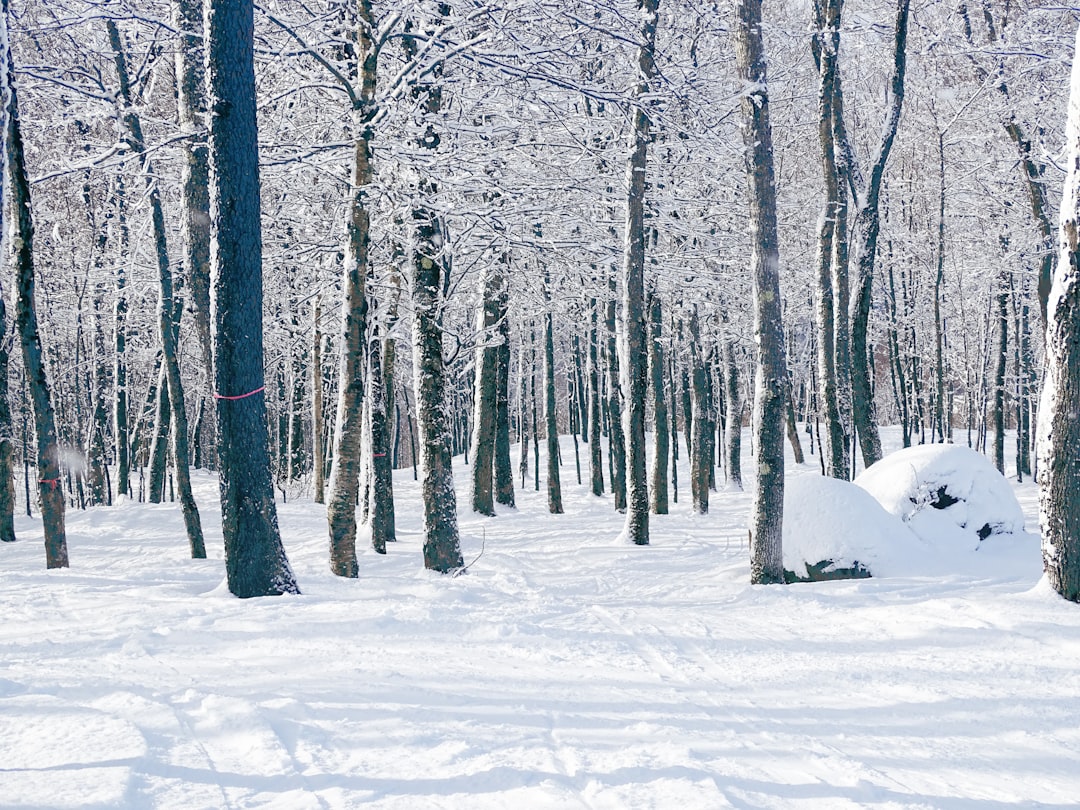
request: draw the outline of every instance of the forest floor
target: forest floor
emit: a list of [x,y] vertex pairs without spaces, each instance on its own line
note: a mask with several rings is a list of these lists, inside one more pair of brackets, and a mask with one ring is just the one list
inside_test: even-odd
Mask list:
[[[461,511],[462,544],[469,574],[451,579],[422,570],[419,494],[410,469],[395,474],[398,540],[385,557],[363,550],[358,581],[339,580],[328,573],[325,513],[308,496],[278,504],[282,534],[304,595],[241,601],[226,593],[215,476],[201,472],[194,477],[211,559],[188,560],[179,504],[123,504],[68,513],[71,570],[45,572],[40,520],[18,518],[19,542],[0,548],[0,808],[470,808],[783,808],[1076,808],[1080,789],[1080,608],[1057,598],[1042,581],[1038,536],[1019,537],[1008,549],[980,548],[970,568],[945,577],[886,578],[789,586],[750,586],[746,541],[749,492],[713,492],[709,515],[692,516],[685,483],[670,516],[652,518],[652,545],[639,548],[617,543],[623,519],[575,480],[573,445],[564,437],[562,474],[565,515],[547,515],[546,492],[517,489],[518,507],[489,520]],[[1015,489],[1036,532],[1036,490],[1027,482]],[[464,503],[465,469],[458,459],[459,503]],[[748,483],[754,475],[747,441],[743,451]]]

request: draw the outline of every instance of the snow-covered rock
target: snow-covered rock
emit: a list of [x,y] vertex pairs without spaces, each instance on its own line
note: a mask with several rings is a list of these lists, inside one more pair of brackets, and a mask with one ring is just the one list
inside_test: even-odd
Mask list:
[[966,447],[944,444],[929,444],[907,448],[891,454],[869,468],[856,478],[854,483],[868,492],[889,512],[903,520],[916,535],[934,545],[944,544],[957,548],[977,549],[982,541],[998,535],[1019,535],[1024,533],[1024,515],[1010,485],[986,457]]
[[791,475],[785,481],[783,536],[783,555],[785,571],[792,580],[815,580],[897,575],[910,569],[910,562],[920,557],[923,551],[917,539],[898,518],[888,512],[865,490],[845,481],[808,473]]

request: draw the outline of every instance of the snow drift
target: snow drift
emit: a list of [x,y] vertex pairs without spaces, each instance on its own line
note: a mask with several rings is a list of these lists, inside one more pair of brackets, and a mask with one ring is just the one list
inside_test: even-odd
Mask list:
[[925,553],[918,540],[900,519],[885,510],[869,492],[848,482],[814,474],[796,474],[788,477],[785,483],[783,538],[784,569],[789,580],[818,580],[906,574],[911,562]]
[[892,453],[860,474],[854,483],[872,495],[886,511],[898,517],[919,537],[931,544],[970,550],[979,548],[983,540],[1002,535],[1022,535],[1025,529],[1023,512],[1009,483],[984,456],[966,447],[943,444],[933,444],[908,448]]

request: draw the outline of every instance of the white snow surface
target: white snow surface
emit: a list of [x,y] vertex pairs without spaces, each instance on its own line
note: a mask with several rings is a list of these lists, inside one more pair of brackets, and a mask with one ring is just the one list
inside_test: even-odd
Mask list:
[[[750,586],[746,541],[753,468],[749,451],[743,457],[748,491],[712,493],[709,515],[692,516],[685,484],[670,516],[652,516],[650,547],[618,544],[623,517],[575,481],[573,444],[563,438],[564,516],[547,515],[545,492],[517,489],[519,509],[488,519],[460,512],[467,575],[451,578],[422,570],[419,493],[408,470],[395,475],[399,540],[384,557],[363,551],[358,581],[337,579],[328,572],[325,510],[300,496],[278,505],[283,537],[303,595],[238,601],[225,591],[215,477],[201,472],[194,478],[211,560],[188,560],[179,505],[130,503],[67,514],[72,569],[46,572],[38,519],[18,518],[19,542],[0,547],[0,808],[31,808],[593,808],[947,808],[1075,807],[1080,790],[1080,608],[1057,597],[1042,581],[1038,537],[1017,534],[1012,544],[982,545],[971,569],[789,586]],[[1035,488],[1027,483],[1015,489],[1030,516],[1035,511]],[[456,459],[460,490],[465,492],[466,468]],[[789,482],[813,471],[814,457]]]
[[[976,550],[984,543],[1006,543],[1025,533],[1025,516],[1009,483],[986,457],[964,446],[940,444],[909,447],[890,454],[860,474],[853,482],[874,496],[888,512],[899,517],[921,538],[929,544],[959,550]],[[956,502],[943,508],[935,508],[931,503],[939,500],[941,491]],[[980,539],[980,529],[989,536]]]
[[899,518],[890,513],[866,490],[852,483],[823,476],[815,472],[799,471],[785,478],[783,541],[784,568],[802,577],[806,577],[808,566],[832,560],[828,569],[861,567],[870,571],[873,576],[894,576],[901,573],[918,573],[920,564],[926,557],[927,549]]

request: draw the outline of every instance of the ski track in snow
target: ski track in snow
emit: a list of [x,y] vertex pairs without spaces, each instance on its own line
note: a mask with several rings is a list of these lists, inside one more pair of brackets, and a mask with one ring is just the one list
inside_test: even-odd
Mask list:
[[[575,480],[571,439],[564,438],[563,516],[547,515],[545,491],[517,490],[518,509],[491,519],[460,511],[464,559],[483,553],[465,576],[450,578],[422,570],[419,494],[409,469],[395,473],[398,538],[384,558],[363,548],[358,581],[339,580],[328,573],[325,512],[307,497],[278,505],[282,534],[304,595],[241,601],[225,591],[216,477],[194,475],[211,560],[190,561],[178,504],[134,504],[67,513],[72,569],[45,572],[38,519],[17,518],[18,542],[0,550],[0,808],[265,808],[327,810],[346,808],[847,808],[985,810],[1076,807],[1080,788],[1080,608],[1060,600],[1042,581],[1038,537],[982,548],[951,575],[750,587],[746,532],[753,468],[745,437],[745,492],[712,492],[710,515],[691,516],[687,486],[669,516],[651,516],[652,545],[641,549],[617,543],[623,519]],[[1037,490],[1029,483],[1016,486],[1031,532],[1037,527]],[[456,458],[459,506],[466,503],[466,467]]]

